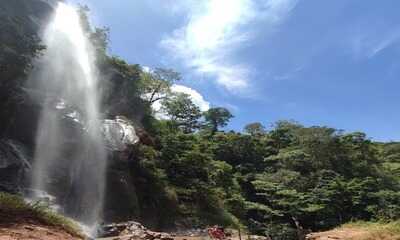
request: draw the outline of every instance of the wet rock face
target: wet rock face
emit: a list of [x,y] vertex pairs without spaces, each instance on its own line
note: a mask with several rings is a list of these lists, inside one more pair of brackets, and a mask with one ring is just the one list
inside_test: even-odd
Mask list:
[[34,119],[38,109],[33,109],[29,107],[30,104],[23,99],[24,92],[22,88],[28,80],[26,75],[30,67],[36,51],[41,49],[40,35],[43,27],[51,16],[57,0],[2,0],[0,3],[0,25],[1,29],[0,40],[0,73],[1,77],[0,100],[0,134],[9,138],[17,139],[21,142],[27,144],[32,144],[34,137],[32,133],[35,129]]
[[161,232],[154,232],[147,229],[141,224],[133,221],[127,222],[114,224],[116,223],[103,226],[103,230],[102,237],[121,237],[118,239],[133,240],[141,239],[146,240],[172,240],[174,239],[170,234]]
[[42,25],[47,21],[54,9],[59,0],[28,0],[30,1],[22,0],[14,0],[12,1],[7,1],[7,4],[2,4],[2,7],[0,9],[0,16],[9,17],[13,18],[14,17],[18,17],[26,23],[24,27],[28,31],[35,34],[39,32]]
[[[113,152],[123,152],[127,150],[132,146],[139,142],[139,138],[136,133],[133,123],[123,116],[118,116],[114,119],[109,119],[101,120],[101,129],[107,149]],[[82,135],[86,133],[90,127],[90,123],[88,123],[78,108],[70,105],[64,99],[53,97],[54,98],[47,97],[46,101],[36,96],[38,105],[50,104],[51,108],[55,111],[66,132],[66,143],[73,142],[76,138],[76,134]],[[34,100],[34,95],[30,97]]]
[[27,159],[23,149],[19,144],[13,141],[9,140],[0,140],[0,191],[4,191],[12,193],[17,193],[21,191],[23,186],[23,179],[31,167]]
[[121,116],[117,116],[114,120],[107,119],[103,121],[102,130],[104,138],[106,142],[107,147],[112,151],[124,151],[138,142],[140,138],[136,134],[135,128],[131,122],[125,118]]
[[140,207],[138,198],[137,194],[138,190],[135,186],[133,177],[127,169],[130,169],[130,165],[128,163],[118,162],[113,162],[107,170],[107,178],[105,199],[103,215],[106,221],[114,222],[125,221],[133,218],[138,219],[140,211]]

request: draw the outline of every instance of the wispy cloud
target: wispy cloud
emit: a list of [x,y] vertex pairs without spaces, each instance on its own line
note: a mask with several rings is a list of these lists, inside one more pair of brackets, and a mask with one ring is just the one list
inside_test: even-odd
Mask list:
[[400,31],[398,31],[394,33],[387,36],[377,43],[377,45],[375,45],[369,55],[369,57],[373,57],[374,56],[385,49],[389,47],[400,39]]
[[271,27],[282,21],[288,15],[298,0],[205,0],[203,1],[187,1],[181,9],[185,9],[187,16],[187,20],[182,27],[176,29],[173,33],[162,40],[161,45],[169,50],[170,54],[182,60],[190,68],[201,74],[206,74],[214,78],[216,83],[233,93],[242,93],[250,88],[250,79],[252,71],[251,67],[245,63],[233,59],[232,55],[236,51],[246,42],[252,39],[254,31],[251,28],[251,24],[262,21],[264,27]]
[[361,33],[356,34],[351,40],[352,47],[354,55],[359,58],[361,57],[372,58],[376,56],[393,45],[400,41],[400,30],[396,29],[391,29],[390,32],[372,31],[368,31]]
[[298,66],[293,69],[286,72],[282,74],[276,75],[272,77],[275,80],[279,80],[277,81],[283,80],[287,80],[293,78],[299,74],[300,72],[304,70],[306,64],[304,62],[303,64]]

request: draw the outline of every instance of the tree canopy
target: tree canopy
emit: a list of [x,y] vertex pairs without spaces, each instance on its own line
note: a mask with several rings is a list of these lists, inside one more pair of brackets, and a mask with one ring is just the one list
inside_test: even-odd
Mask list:
[[217,132],[220,127],[225,127],[233,116],[228,109],[221,107],[214,107],[216,108],[211,108],[203,114],[206,122],[206,126],[210,128],[212,133],[213,133]]

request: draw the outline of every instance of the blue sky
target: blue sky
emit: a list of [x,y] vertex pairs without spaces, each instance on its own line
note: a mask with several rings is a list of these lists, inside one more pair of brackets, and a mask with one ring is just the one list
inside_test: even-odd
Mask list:
[[228,128],[239,130],[247,123],[258,121],[268,127],[277,120],[292,119],[306,125],[325,125],[348,131],[364,131],[374,140],[400,140],[400,113],[398,109],[400,93],[400,16],[398,12],[400,1],[392,0],[377,1],[351,0],[322,1],[318,0],[145,0],[73,0],[69,2],[86,4],[90,7],[94,25],[110,27],[111,33],[110,52],[125,59],[130,63],[138,63],[144,66],[173,68],[182,73],[184,79],[178,88],[191,93],[198,104],[205,108],[209,105],[228,107],[235,116]]

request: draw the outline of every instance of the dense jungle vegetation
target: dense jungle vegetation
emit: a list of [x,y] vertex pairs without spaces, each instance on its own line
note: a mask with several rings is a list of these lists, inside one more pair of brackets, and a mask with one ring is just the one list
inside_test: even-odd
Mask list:
[[[242,132],[226,130],[229,122],[234,116],[225,107],[213,107],[204,113],[193,103],[188,95],[173,92],[170,87],[181,79],[180,73],[161,67],[146,72],[140,65],[128,63],[121,58],[107,54],[108,29],[90,27],[86,15],[86,9],[81,9],[82,17],[88,36],[96,47],[100,76],[108,81],[102,83],[104,116],[122,115],[136,123],[142,142],[131,151],[129,169],[133,173],[136,189],[135,218],[152,212],[158,215],[160,226],[184,226],[199,227],[215,223],[246,228],[252,233],[271,236],[275,239],[295,239],[299,231],[328,229],[353,220],[380,221],[392,221],[400,218],[400,142],[383,143],[371,141],[363,132],[348,132],[325,126],[306,126],[293,121],[280,121],[267,128],[257,121],[245,125]],[[41,45],[37,35],[24,25],[24,17],[13,19],[0,19],[0,30],[9,34],[0,34],[0,116],[2,120],[1,133],[3,138],[14,134],[12,118],[21,94],[21,85],[27,81],[27,76],[32,68],[32,60],[46,48]],[[162,120],[156,118],[151,106],[156,102],[160,102],[166,119]],[[259,121],[268,122],[267,116]]]

